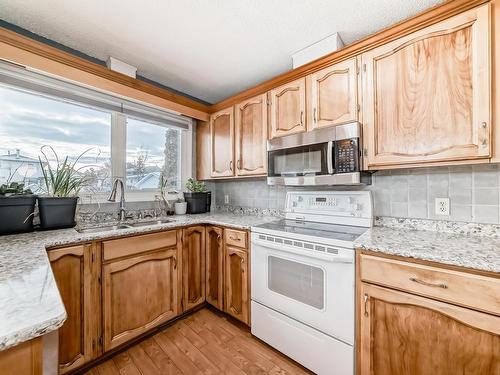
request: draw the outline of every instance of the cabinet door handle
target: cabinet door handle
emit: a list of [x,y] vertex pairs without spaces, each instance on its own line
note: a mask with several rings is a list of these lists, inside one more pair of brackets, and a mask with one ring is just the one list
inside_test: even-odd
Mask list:
[[239,158],[237,161],[237,169],[240,170],[241,168],[241,161]]
[[367,317],[369,316],[368,311],[368,306],[367,306],[369,298],[368,294],[365,293],[363,296],[364,306],[364,316]]
[[231,172],[233,169],[233,162],[232,159],[229,163],[229,168]]
[[301,111],[300,116],[300,123],[302,126],[304,122],[303,119],[304,115],[304,111]]
[[221,240],[221,236],[219,233],[217,236],[217,241],[220,242]]
[[177,269],[177,260],[175,255],[173,258],[174,265],[174,269]]
[[318,109],[314,108],[313,113],[313,120],[315,124],[317,121],[316,114],[317,110]]
[[[240,262],[242,266],[244,263],[244,258],[243,259],[242,257]],[[242,269],[242,271],[243,271],[243,270]]]
[[411,281],[425,286],[442,288],[443,289],[447,289],[447,285],[443,283],[439,283],[437,284],[431,283],[421,280],[418,279],[414,277],[410,277],[409,280]]

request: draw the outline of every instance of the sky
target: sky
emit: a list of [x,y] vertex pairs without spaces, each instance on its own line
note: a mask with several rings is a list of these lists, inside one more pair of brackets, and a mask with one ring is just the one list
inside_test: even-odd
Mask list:
[[[81,161],[87,164],[103,165],[110,158],[110,124],[111,114],[109,113],[35,95],[0,86],[0,155],[20,149],[22,155],[37,158],[43,145],[51,145],[61,158],[67,155],[74,157],[91,148]],[[157,165],[162,162],[165,130],[158,126],[147,124],[137,120],[129,119],[127,138],[127,161],[133,161],[139,150],[145,150],[149,153],[148,164]]]

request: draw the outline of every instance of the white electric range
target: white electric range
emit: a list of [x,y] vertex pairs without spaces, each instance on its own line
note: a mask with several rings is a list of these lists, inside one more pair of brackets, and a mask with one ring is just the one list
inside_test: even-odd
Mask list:
[[354,371],[355,271],[355,257],[353,241],[373,225],[372,197],[370,191],[343,191],[301,192],[287,192],[285,208],[285,219],[252,227],[251,278],[252,301],[251,308],[253,334],[306,367],[318,374],[352,375]]

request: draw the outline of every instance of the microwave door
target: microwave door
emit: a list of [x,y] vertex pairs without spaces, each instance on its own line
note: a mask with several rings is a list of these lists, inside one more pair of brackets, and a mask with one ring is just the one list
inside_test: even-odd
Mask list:
[[316,144],[274,150],[268,152],[268,177],[293,177],[316,176],[329,174],[333,167],[333,142],[325,142]]

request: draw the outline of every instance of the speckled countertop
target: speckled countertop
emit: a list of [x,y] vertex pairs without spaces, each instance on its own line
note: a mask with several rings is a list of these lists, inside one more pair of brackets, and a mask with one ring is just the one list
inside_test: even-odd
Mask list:
[[483,236],[471,234],[460,234],[435,231],[404,228],[393,228],[378,226],[370,229],[355,241],[355,247],[382,253],[435,262],[479,270],[500,273],[500,237],[492,236]]
[[242,229],[248,229],[252,226],[268,221],[278,220],[274,216],[241,215],[229,213],[214,213],[212,214],[188,215],[168,217],[174,220],[170,223],[95,233],[79,233],[74,229],[69,229],[4,236],[0,236],[0,351],[52,331],[62,326],[66,318],[66,313],[52,273],[46,252],[47,248],[127,235],[137,234],[197,224],[211,224]]

